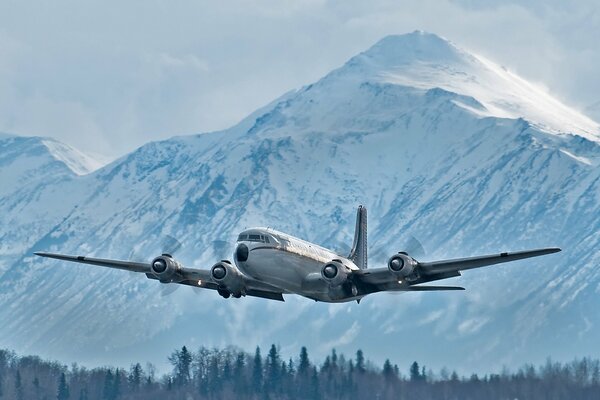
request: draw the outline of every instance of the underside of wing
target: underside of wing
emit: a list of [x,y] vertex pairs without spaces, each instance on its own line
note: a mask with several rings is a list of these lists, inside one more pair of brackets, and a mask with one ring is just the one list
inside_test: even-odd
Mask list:
[[390,268],[396,265],[387,266],[389,268],[379,268],[353,271],[353,280],[362,293],[368,294],[383,291],[424,291],[447,290],[463,290],[463,288],[453,287],[425,286],[414,286],[425,283],[460,276],[460,271],[492,265],[560,252],[560,248],[545,248],[540,249],[516,252],[507,252],[498,254],[430,262],[418,262],[407,255],[399,255],[406,263],[405,268],[401,267],[393,272]]
[[150,263],[144,263],[129,261],[93,258],[84,256],[76,256],[42,252],[35,252],[34,254],[38,256],[73,262],[93,265],[106,267],[125,270],[135,272],[149,273],[151,271],[151,267]]
[[505,252],[498,254],[473,257],[438,261],[432,262],[419,262],[418,265],[421,271],[426,274],[435,274],[453,271],[460,271],[508,262],[529,258],[555,253],[562,250],[559,248],[546,248],[515,252]]
[[[283,297],[284,292],[280,289],[264,283],[250,279],[246,279],[245,284],[246,289],[244,294],[247,296],[256,297],[280,301],[285,301]],[[176,283],[199,288],[215,290],[224,290],[218,283],[212,281],[211,278],[206,279],[198,279],[198,272],[209,272],[202,270],[185,269],[188,271],[194,271],[187,275],[189,278],[191,274],[193,279],[186,279],[174,283]],[[149,273],[146,274],[148,278],[158,280],[158,278]]]
[[[163,256],[159,257],[164,259],[165,263],[165,269],[168,266],[175,266],[173,273],[169,275],[168,279],[163,278],[169,271],[164,271],[162,275],[155,272],[151,263],[144,263],[129,261],[95,258],[84,256],[78,256],[41,252],[37,252],[33,254],[43,257],[78,263],[86,264],[130,271],[144,273],[147,278],[160,281],[164,283],[173,283],[214,290],[223,291],[227,290],[222,283],[216,282],[213,278],[210,270],[203,269],[187,268],[183,267],[178,263],[174,262],[171,258],[167,259]],[[244,295],[269,299],[273,300],[284,301],[282,290],[278,288],[250,278],[242,274],[238,276],[241,281]]]

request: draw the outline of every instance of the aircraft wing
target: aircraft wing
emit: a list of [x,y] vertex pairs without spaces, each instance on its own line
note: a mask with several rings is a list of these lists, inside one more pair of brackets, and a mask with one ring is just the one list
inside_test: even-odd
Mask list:
[[426,274],[433,274],[454,271],[459,271],[508,262],[534,257],[555,253],[562,250],[559,248],[545,248],[539,249],[515,252],[505,252],[498,254],[446,260],[431,262],[422,262],[418,263],[419,268]]
[[[108,259],[95,258],[83,256],[78,256],[41,252],[33,253],[38,256],[72,262],[87,264],[143,273],[150,279],[159,280],[152,272],[150,263],[145,263]],[[178,279],[172,283],[182,284],[202,288],[215,290],[219,289],[219,285],[213,281],[211,274],[209,270],[182,267],[178,272]],[[244,283],[246,287],[246,295],[251,296],[283,301],[283,291],[280,289],[262,282],[255,280],[244,275]]]
[[498,254],[455,259],[444,260],[431,262],[418,262],[415,268],[416,278],[408,282],[391,273],[388,268],[382,268],[359,270],[354,273],[358,281],[363,284],[372,291],[393,290],[416,290],[414,285],[459,276],[461,275],[460,271],[492,265],[555,253],[562,250],[558,248],[544,248],[539,249],[515,252],[505,252]]

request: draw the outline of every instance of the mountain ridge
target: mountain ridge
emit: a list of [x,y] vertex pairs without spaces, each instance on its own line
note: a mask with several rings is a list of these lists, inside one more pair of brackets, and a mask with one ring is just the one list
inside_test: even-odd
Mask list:
[[[18,238],[24,244],[16,251],[1,253],[0,301],[11,306],[0,310],[0,339],[14,348],[102,362],[147,353],[147,348],[170,349],[178,343],[239,346],[278,342],[285,348],[305,344],[317,349],[355,350],[358,344],[382,360],[391,353],[437,366],[468,353],[464,368],[479,368],[518,361],[543,361],[547,356],[572,358],[591,346],[600,319],[588,312],[600,287],[599,254],[593,251],[600,242],[598,142],[583,136],[550,132],[523,118],[507,118],[481,114],[483,104],[478,98],[442,88],[421,88],[361,75],[350,61],[314,84],[287,93],[228,130],[149,143],[93,173],[44,187],[55,195],[55,201],[35,202],[35,193],[26,193],[11,200],[37,210],[60,204],[62,208],[33,228],[19,213],[0,235]],[[351,242],[355,206],[360,203],[369,206],[372,265],[377,265],[402,247],[402,238],[414,233],[431,251],[427,258],[449,258],[530,247],[561,246],[565,252],[539,260],[467,273],[453,282],[468,287],[465,294],[374,295],[357,304],[325,305],[288,295],[285,305],[250,299],[226,302],[213,293],[181,289],[167,297],[160,297],[160,284],[117,271],[38,260],[30,254],[38,250],[126,258],[136,251],[150,258],[159,252],[160,235],[175,235],[185,246],[176,256],[187,265],[208,268],[221,256],[223,243],[244,227],[267,224],[300,237],[344,252]],[[411,346],[395,347],[409,338]],[[0,212],[8,212],[0,199]],[[581,333],[576,342],[566,340]]]

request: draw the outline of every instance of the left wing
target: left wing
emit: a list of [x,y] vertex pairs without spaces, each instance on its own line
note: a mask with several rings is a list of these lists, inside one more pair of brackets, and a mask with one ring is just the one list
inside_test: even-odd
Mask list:
[[[106,259],[41,252],[33,253],[38,256],[79,263],[143,273],[150,279],[159,280],[153,273],[150,263],[144,263],[129,261]],[[213,280],[210,270],[180,267],[177,271],[177,279],[170,283],[174,283],[215,290],[220,289],[220,285]],[[249,296],[265,298],[274,300],[283,301],[283,291],[278,288],[242,275],[243,282],[246,289],[245,294]]]
[[[506,252],[498,254],[456,259],[445,260],[430,262],[416,262],[412,279],[399,278],[396,274],[392,273],[388,268],[380,268],[355,271],[353,274],[358,282],[366,286],[367,290],[377,291],[390,290],[405,290],[409,291],[420,290],[427,290],[425,286],[412,286],[419,284],[459,276],[461,275],[460,271],[524,259],[559,252],[561,248],[545,248],[539,249],[515,252]],[[437,287],[431,287],[437,289],[428,289],[431,290],[441,290]]]

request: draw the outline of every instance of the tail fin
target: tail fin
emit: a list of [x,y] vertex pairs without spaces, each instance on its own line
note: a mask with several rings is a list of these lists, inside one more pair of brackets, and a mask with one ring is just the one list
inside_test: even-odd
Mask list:
[[352,249],[348,258],[356,264],[361,269],[367,269],[367,208],[361,205],[358,208],[357,215],[355,233]]

